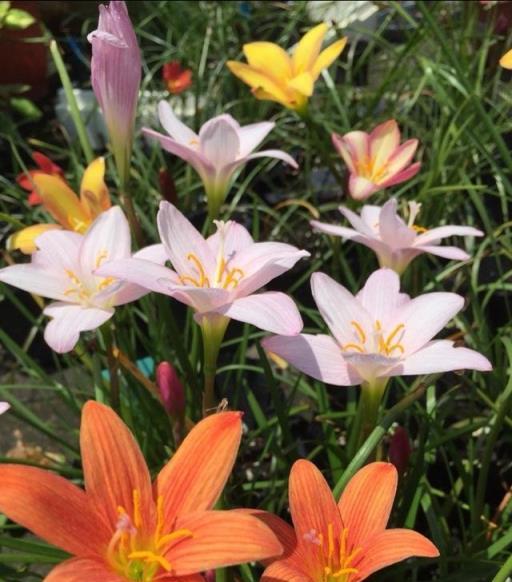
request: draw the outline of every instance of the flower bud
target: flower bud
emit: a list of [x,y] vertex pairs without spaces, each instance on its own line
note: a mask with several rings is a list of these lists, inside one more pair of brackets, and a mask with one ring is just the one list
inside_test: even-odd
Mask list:
[[406,429],[398,426],[391,438],[388,453],[389,460],[396,468],[400,475],[404,473],[408,467],[411,451],[411,447],[408,433]]
[[185,394],[183,386],[174,367],[170,362],[164,361],[156,367],[156,382],[161,400],[165,410],[171,416],[177,418],[182,418],[185,411]]

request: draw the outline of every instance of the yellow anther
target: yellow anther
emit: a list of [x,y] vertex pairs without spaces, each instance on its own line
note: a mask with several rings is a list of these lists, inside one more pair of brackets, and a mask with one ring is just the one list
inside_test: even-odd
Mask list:
[[411,228],[416,232],[420,234],[423,233],[427,232],[428,230],[427,228],[416,225],[412,225]]
[[141,507],[141,498],[139,489],[133,489],[133,522],[136,528],[140,528],[142,524]]
[[355,329],[361,343],[364,344],[366,343],[366,335],[362,327],[359,323],[355,321],[351,321],[351,324]]
[[226,279],[223,285],[223,289],[228,289],[230,285],[233,285],[233,288],[236,288],[240,282],[240,281],[244,276],[244,272],[238,268],[234,268],[228,272]]
[[108,258],[108,252],[104,249],[98,253],[96,259],[95,264],[95,268],[99,268],[104,260]]
[[333,524],[329,522],[328,527],[328,559],[330,565],[334,552],[334,539]]
[[162,568],[168,572],[171,571],[172,567],[170,562],[162,556],[150,551],[136,551],[129,554],[128,557],[131,560],[141,560],[141,559],[150,563],[156,563],[160,564]]
[[397,343],[392,346],[387,348],[387,351],[388,355],[391,355],[394,350],[399,350],[401,354],[404,354],[405,351],[403,347],[400,343]]
[[180,529],[168,534],[161,537],[160,538],[157,543],[157,548],[159,549],[173,541],[177,539],[184,538],[188,538],[193,537],[193,533],[187,529]]
[[66,269],[65,270],[66,275],[71,279],[71,280],[75,285],[79,285],[81,284],[80,280],[76,274],[73,271]]
[[344,350],[353,349],[361,353],[365,353],[365,351],[360,345],[353,343],[349,343],[342,346],[343,351]]
[[104,279],[103,280],[98,286],[98,290],[101,291],[113,284],[115,282],[115,278],[113,277],[108,277]]
[[405,325],[401,323],[395,327],[388,337],[385,344],[389,345],[393,340],[398,333],[403,329],[405,329]]

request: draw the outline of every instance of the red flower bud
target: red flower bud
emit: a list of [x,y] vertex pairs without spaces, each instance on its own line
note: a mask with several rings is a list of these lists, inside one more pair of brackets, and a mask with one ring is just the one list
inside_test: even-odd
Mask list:
[[175,183],[171,174],[167,169],[161,168],[159,171],[159,180],[160,192],[162,197],[165,201],[169,202],[175,206],[178,204],[178,200]]
[[183,417],[185,410],[185,394],[183,386],[174,367],[168,361],[163,361],[156,367],[156,382],[162,403],[167,413],[171,416],[178,418]]
[[411,452],[411,447],[408,433],[406,429],[402,427],[397,427],[391,438],[388,453],[389,460],[396,468],[399,474],[403,474],[407,469]]

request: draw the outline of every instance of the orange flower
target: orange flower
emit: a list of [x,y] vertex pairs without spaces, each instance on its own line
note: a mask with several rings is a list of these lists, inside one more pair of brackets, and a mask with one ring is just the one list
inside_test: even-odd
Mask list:
[[85,170],[82,178],[79,197],[74,193],[63,178],[55,172],[49,173],[42,171],[35,171],[30,174],[30,180],[38,196],[37,201],[41,203],[45,209],[59,224],[39,224],[30,226],[15,233],[9,238],[7,245],[9,250],[18,249],[27,254],[35,252],[36,248],[35,241],[38,236],[48,230],[62,228],[83,234],[98,215],[111,207],[111,203],[108,191],[104,182],[105,164],[104,159],[100,157],[93,161]]
[[38,536],[76,556],[55,567],[44,581],[49,582],[121,582],[126,581],[151,582],[201,582],[200,571],[277,556],[282,552],[282,547],[268,527],[251,515],[230,511],[212,511],[232,469],[241,437],[241,413],[226,412],[213,415],[203,420],[191,431],[173,457],[161,471],[152,486],[149,472],[141,452],[131,433],[118,416],[106,406],[90,401],[83,408],[80,440],[84,473],[85,491],[53,473],[32,467],[6,464],[0,466],[0,511]]
[[261,512],[252,512],[273,529],[285,548],[284,556],[271,563],[264,572],[262,582],[292,581],[297,582],[361,582],[380,569],[413,556],[436,558],[439,554],[436,547],[423,535],[408,529],[386,529],[397,487],[397,471],[391,463],[374,462],[358,471],[348,484],[337,505],[328,485],[319,470],[310,461],[298,460],[292,468],[289,485],[289,501],[294,529],[275,516]]
[[183,69],[179,61],[171,61],[164,64],[162,71],[162,77],[166,86],[166,87],[171,94],[177,94],[181,93],[190,87],[192,83],[192,69]]

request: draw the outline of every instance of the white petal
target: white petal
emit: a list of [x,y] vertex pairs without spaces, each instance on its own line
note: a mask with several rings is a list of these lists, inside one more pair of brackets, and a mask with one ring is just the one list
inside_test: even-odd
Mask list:
[[0,269],[0,281],[28,292],[52,299],[61,300],[67,300],[68,298],[65,294],[66,289],[70,287],[70,280],[65,275],[64,271],[60,274],[47,267],[29,264],[19,264]]
[[483,232],[473,227],[452,225],[447,225],[428,230],[417,237],[415,242],[415,246],[423,246],[430,243],[441,240],[443,238],[454,236],[483,236]]
[[386,202],[382,208],[379,220],[379,225],[380,239],[390,247],[394,249],[406,248],[412,246],[416,238],[416,233],[413,229],[409,228],[397,213],[397,200],[393,198]]
[[237,253],[251,246],[254,242],[251,235],[244,226],[234,221],[229,221],[225,223],[217,222],[217,231],[207,239],[207,243],[216,258],[222,246],[223,254],[226,260],[230,259]]
[[160,122],[165,131],[176,141],[181,144],[189,146],[200,143],[198,135],[179,120],[174,113],[169,103],[163,100],[159,102],[158,111]]
[[244,161],[246,161],[264,157],[268,157],[281,160],[296,169],[298,168],[298,164],[290,155],[283,151],[282,150],[271,150],[265,150],[249,155],[244,158]]
[[245,157],[255,150],[258,147],[268,134],[274,127],[276,123],[270,122],[261,122],[248,125],[240,128],[238,134],[240,142],[240,157]]
[[1,401],[0,404],[0,415],[5,413],[10,407],[9,403]]
[[240,157],[240,141],[238,135],[239,126],[231,116],[227,115],[221,115],[207,122],[200,130],[200,152],[217,170],[221,172],[223,168],[237,161]]
[[153,244],[138,251],[133,254],[133,258],[151,261],[156,263],[162,265],[169,260],[167,253],[163,244]]
[[36,245],[38,249],[32,256],[32,264],[60,271],[64,269],[75,270],[78,268],[80,246],[83,240],[84,236],[74,232],[59,230],[53,230],[41,234],[36,240]]
[[398,305],[403,304],[403,297],[400,293],[400,279],[396,272],[390,269],[383,268],[378,270],[371,274],[364,286],[356,296],[357,298],[368,312],[374,322],[379,321],[385,329],[394,315]]

